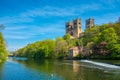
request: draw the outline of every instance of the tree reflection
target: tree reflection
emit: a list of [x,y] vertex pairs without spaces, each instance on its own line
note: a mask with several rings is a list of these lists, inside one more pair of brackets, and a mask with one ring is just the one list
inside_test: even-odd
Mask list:
[[17,62],[19,62],[28,68],[32,69],[33,70],[37,71],[41,73],[41,72],[47,74],[51,77],[57,76],[60,77],[65,80],[119,80],[120,78],[117,74],[111,72],[105,73],[104,70],[101,70],[96,68],[88,67],[92,65],[89,64],[80,62],[80,61],[65,60],[61,61],[57,60],[23,60],[25,61],[21,60],[17,60]]
[[0,80],[2,80],[3,76],[3,75],[4,71],[3,73],[4,69],[3,71],[4,66],[4,62],[0,63]]

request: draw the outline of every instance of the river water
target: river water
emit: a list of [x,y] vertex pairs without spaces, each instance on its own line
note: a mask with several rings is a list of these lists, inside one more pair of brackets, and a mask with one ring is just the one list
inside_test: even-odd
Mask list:
[[[87,60],[54,60],[41,60],[37,61],[33,60],[28,60],[25,58],[9,58],[5,63],[1,63],[0,66],[0,80],[120,80],[120,66],[117,66],[120,64],[120,60],[101,60],[97,61]],[[113,64],[117,64],[118,65],[113,65]]]

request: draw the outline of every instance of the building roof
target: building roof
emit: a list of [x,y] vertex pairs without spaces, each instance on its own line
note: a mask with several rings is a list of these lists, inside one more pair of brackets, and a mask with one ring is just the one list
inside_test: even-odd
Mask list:
[[107,43],[106,41],[103,41],[99,44],[104,45],[108,44]]

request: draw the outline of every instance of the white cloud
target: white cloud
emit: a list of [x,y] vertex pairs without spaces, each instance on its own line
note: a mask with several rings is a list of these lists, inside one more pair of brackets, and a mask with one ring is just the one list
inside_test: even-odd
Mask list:
[[41,8],[28,9],[27,11],[19,13],[19,14],[11,16],[5,16],[0,18],[0,24],[6,24],[11,23],[9,24],[15,23],[19,23],[24,22],[22,23],[29,22],[33,22],[36,18],[33,17],[49,17],[53,16],[51,17],[55,16],[59,17],[74,16],[78,16],[80,14],[85,12],[89,10],[98,10],[102,8],[100,4],[93,3],[91,4],[86,4],[74,6],[61,8],[61,7],[46,6],[45,6]]
[[49,26],[46,25],[38,27],[35,27],[33,30],[35,29],[36,32],[41,33],[49,33],[47,32],[51,33],[58,32],[62,32],[63,33],[65,29],[65,27],[64,23],[56,23],[54,24],[48,24]]
[[95,3],[91,4],[87,4],[76,6],[67,7],[63,8],[58,7],[46,6],[42,8],[38,8],[32,9],[20,14],[21,16],[26,17],[32,17],[41,16],[41,17],[56,16],[62,17],[69,16],[75,16],[81,13],[82,12],[84,12],[88,10],[97,10],[101,8],[102,7],[98,4]]
[[118,0],[106,0],[108,1],[104,0],[101,0],[101,2],[107,4],[107,5],[102,4],[98,2],[99,3],[94,2],[90,4],[86,4],[76,5],[68,7],[63,7],[65,8],[59,7],[47,6],[40,8],[36,8],[27,10],[26,12],[20,13],[20,16],[23,17],[27,17],[31,18],[40,16],[41,17],[52,17],[50,16],[55,17],[53,16],[62,17],[71,16],[75,16],[75,17],[83,13],[86,13],[88,11],[98,11],[96,10],[100,11],[98,10],[110,9],[114,9],[112,8],[116,7],[116,3],[120,3],[120,1]]
[[6,32],[8,29],[8,31],[15,30],[27,29],[29,27],[25,26],[9,26],[5,27]]
[[7,45],[7,50],[12,51],[18,50],[18,49],[22,48],[28,44],[29,43],[22,43],[24,44],[18,43],[14,42],[16,43],[10,43],[10,41]]
[[0,17],[0,24],[9,24],[20,23],[33,22],[36,18],[33,17],[42,17],[57,16],[62,17],[69,16],[73,16],[77,14],[74,9],[68,8],[62,8],[47,6],[46,6],[42,8],[38,8],[30,9],[24,12],[22,12],[16,15],[10,16],[6,16]]
[[[31,23],[38,17],[46,18],[46,19],[50,17],[52,21],[52,17],[60,17],[61,19],[61,20],[66,17],[75,17],[77,16],[86,18],[80,15],[88,12],[86,11],[99,11],[105,9],[112,9],[115,5],[116,7],[115,3],[112,7],[108,7],[104,6],[100,3],[93,3],[91,4],[86,4],[76,5],[68,7],[63,8],[59,7],[47,6],[40,8],[28,9],[27,11],[19,13],[19,14],[11,16],[4,16],[0,18],[0,24],[6,24],[8,25],[4,31],[3,30],[6,39],[9,40],[9,39],[16,40],[32,40],[32,39],[37,37],[41,38],[42,35],[42,38],[46,37],[50,38],[49,37],[53,38],[55,36],[63,34],[64,36],[65,32],[65,23],[64,21],[60,22],[57,21],[53,23],[44,23],[45,25],[35,26],[37,25],[31,24],[33,25],[27,24],[29,25],[22,24],[25,23]],[[94,16],[95,20],[98,24],[104,22],[112,20],[116,20],[115,19],[120,13],[113,13],[111,12],[110,14],[106,14],[101,16]],[[111,2],[108,2],[107,4],[106,0],[101,0],[106,2],[105,3],[105,4],[112,5]],[[13,47],[10,43],[11,49],[12,48],[16,49],[14,45]],[[19,23],[20,25],[19,27],[18,24],[13,24],[15,23]],[[17,47],[19,47],[23,46],[22,44]],[[107,0],[109,1],[115,1],[113,0]],[[11,25],[13,26],[9,26],[9,24]],[[120,0],[115,0],[118,1]],[[114,3],[116,2],[112,2]],[[11,43],[13,42],[9,42]]]
[[119,5],[120,1],[120,0],[100,0],[100,3],[104,4],[102,5],[105,6],[106,9],[111,9],[115,8]]
[[10,24],[16,23],[18,23],[25,22],[23,23],[28,22],[32,22],[33,20],[33,19],[28,17],[24,17],[17,15],[19,16],[5,16],[0,18],[0,24],[7,24],[12,23]]
[[31,33],[29,30],[28,32],[20,30],[14,29],[10,29],[12,30],[4,30],[3,32],[5,39],[18,39],[16,40],[23,39],[28,39],[33,37],[37,35],[35,33]]
[[52,34],[57,35],[57,33],[61,33],[64,34],[65,30],[65,26],[63,21],[57,23],[51,24],[53,23],[49,24],[48,25],[50,26],[45,25],[41,26],[29,25],[30,26],[26,25],[20,26],[16,26],[12,27],[14,26],[6,27],[6,28],[3,32],[6,39],[18,39],[16,40],[23,39],[21,40],[27,39],[31,39],[37,36],[37,37],[40,36],[45,36],[51,34],[52,35],[54,35]]
[[86,4],[82,5],[79,7],[77,8],[81,10],[82,13],[83,11],[83,13],[87,11],[98,10],[103,8],[100,4],[94,3],[90,4]]
[[42,16],[42,17],[55,16],[61,16],[59,17],[67,16],[71,16],[76,15],[76,14],[73,9],[66,8],[62,8],[47,6],[46,6],[42,8],[37,8],[30,10],[26,11],[28,12],[21,13],[21,16],[25,17],[29,17],[27,16],[31,17]]
[[120,12],[116,13],[110,13],[99,16],[95,16],[94,19],[95,17],[95,22],[100,25],[101,24],[105,23],[116,22],[118,20],[119,16],[118,16],[120,13]]
[[23,40],[31,38],[35,36],[35,34],[23,34],[25,35],[19,34],[13,34],[15,35],[10,34],[6,34],[4,37],[6,38],[4,39],[17,39],[15,40],[19,39],[17,40],[23,39]]

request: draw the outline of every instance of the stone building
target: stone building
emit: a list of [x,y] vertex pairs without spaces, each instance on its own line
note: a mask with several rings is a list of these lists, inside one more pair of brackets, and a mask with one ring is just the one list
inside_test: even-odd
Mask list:
[[82,28],[81,30],[82,24],[81,19],[77,19],[79,18],[76,19],[71,22],[67,22],[66,25],[66,34],[69,33],[70,34],[72,38],[79,38],[81,33],[82,33]]
[[71,47],[68,51],[68,58],[71,59],[77,56],[80,52],[80,48],[78,46],[75,46]]
[[[67,22],[66,25],[66,34],[69,33],[70,34],[72,38],[78,38],[82,36],[83,35],[82,28],[82,23],[81,19],[77,19],[79,18],[76,19],[71,22]],[[94,19],[90,18],[86,20],[86,29],[89,28],[93,27],[94,25]]]
[[94,26],[94,19],[90,18],[86,20],[86,29],[90,28]]

